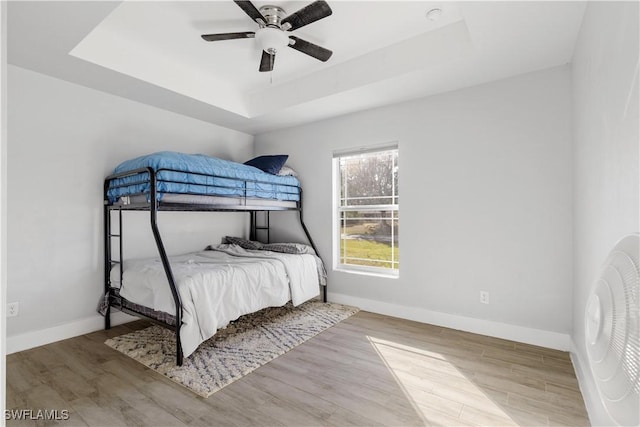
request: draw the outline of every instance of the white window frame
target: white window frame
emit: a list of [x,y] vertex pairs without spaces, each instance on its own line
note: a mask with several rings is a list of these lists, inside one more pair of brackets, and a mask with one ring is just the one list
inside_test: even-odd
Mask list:
[[[382,145],[370,146],[343,151],[337,151],[333,153],[333,228],[333,260],[334,270],[352,273],[364,274],[395,278],[399,277],[399,267],[395,268],[346,264],[342,263],[342,255],[340,249],[342,237],[341,234],[341,213],[349,211],[382,211],[380,210],[392,211],[397,218],[399,211],[399,194],[392,193],[392,200],[398,200],[397,204],[371,205],[349,206],[341,206],[341,190],[342,184],[340,181],[340,158],[364,154],[395,150],[399,152],[399,145],[395,142]],[[399,264],[399,260],[393,261],[396,245],[392,245],[392,263]],[[391,238],[394,239],[395,235],[394,227],[392,225],[391,230]],[[380,197],[388,199],[391,196],[375,196],[366,198],[369,199]]]

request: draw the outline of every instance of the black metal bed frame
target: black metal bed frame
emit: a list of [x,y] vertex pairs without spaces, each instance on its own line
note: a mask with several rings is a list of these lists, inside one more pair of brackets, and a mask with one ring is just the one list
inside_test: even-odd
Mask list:
[[[317,248],[303,220],[302,197],[302,190],[299,186],[280,184],[275,185],[290,188],[300,195],[295,207],[269,206],[253,206],[249,204],[251,200],[247,195],[249,184],[275,184],[256,180],[249,180],[197,173],[192,173],[206,178],[208,184],[195,184],[212,190],[223,188],[237,190],[242,187],[242,195],[229,196],[242,201],[241,205],[168,203],[158,201],[158,184],[162,182],[176,182],[158,177],[159,172],[186,172],[165,168],[155,170],[149,167],[109,175],[104,182],[104,282],[108,305],[105,315],[105,329],[111,329],[110,315],[112,305],[125,313],[144,318],[160,325],[174,330],[176,335],[176,362],[179,367],[183,364],[183,355],[180,337],[180,331],[182,323],[182,305],[172,270],[158,226],[158,211],[235,212],[248,212],[250,216],[250,240],[257,240],[258,232],[266,232],[266,242],[270,240],[270,219],[269,215],[271,211],[297,211],[301,226],[312,248],[319,255]],[[120,283],[122,283],[123,269],[123,211],[150,211],[150,224],[157,250],[161,260],[176,307],[175,326],[130,308],[124,307],[114,297],[114,289],[111,285],[110,273],[114,265],[120,264]],[[110,188],[125,187],[133,184],[111,185],[114,180],[128,177],[138,177],[134,184],[148,184],[148,190],[129,196],[147,195],[147,202],[124,203],[111,201],[108,192]],[[112,234],[112,211],[118,211],[118,234]],[[118,239],[118,260],[113,259],[112,239]],[[326,286],[322,286],[322,300],[327,301]],[[224,182],[240,183],[240,187],[224,185]],[[261,212],[264,217],[263,225],[259,225],[258,216]],[[197,193],[180,193],[194,195]]]

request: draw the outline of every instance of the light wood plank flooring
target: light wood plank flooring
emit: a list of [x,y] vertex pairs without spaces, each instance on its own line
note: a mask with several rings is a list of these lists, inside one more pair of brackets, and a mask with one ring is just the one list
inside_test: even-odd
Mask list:
[[[140,321],[7,356],[7,409],[69,410],[70,420],[58,422],[63,425],[200,426],[341,426],[496,425],[570,425],[585,426],[589,423],[570,359],[566,353],[360,311],[355,315],[205,399],[198,396],[103,344],[104,340],[148,325]],[[8,425],[48,425],[53,423],[39,421],[7,421]]]

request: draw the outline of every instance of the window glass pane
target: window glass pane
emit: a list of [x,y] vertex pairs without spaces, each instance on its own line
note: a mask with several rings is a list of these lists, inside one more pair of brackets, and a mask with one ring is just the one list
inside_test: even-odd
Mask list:
[[379,267],[398,269],[398,226],[397,213],[391,210],[368,211],[341,211],[340,218],[341,229],[340,234],[340,264],[346,264]]
[[388,205],[398,203],[397,198],[397,150],[390,150],[380,152],[340,157],[340,177],[341,187],[340,206],[358,206],[380,204]]

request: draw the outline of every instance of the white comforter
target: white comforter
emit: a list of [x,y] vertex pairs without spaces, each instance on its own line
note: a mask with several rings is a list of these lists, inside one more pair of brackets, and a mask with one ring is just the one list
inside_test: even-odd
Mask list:
[[[295,306],[319,294],[319,283],[315,260],[312,255],[294,255],[263,251],[248,251],[234,245],[221,245],[219,250],[210,250],[171,257],[170,261],[183,309],[181,336],[184,357],[189,356],[200,344],[214,335],[218,329],[241,316],[268,307],[285,305],[290,299]],[[129,301],[172,314],[176,312],[173,299],[160,259],[125,261],[123,279],[120,294]],[[115,268],[112,272],[112,282],[115,286],[119,280],[119,272]]]

